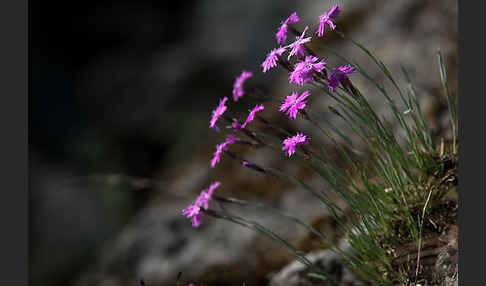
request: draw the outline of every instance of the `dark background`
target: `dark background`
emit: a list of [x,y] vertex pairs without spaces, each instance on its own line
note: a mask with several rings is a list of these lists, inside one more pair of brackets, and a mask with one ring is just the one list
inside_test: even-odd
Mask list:
[[[69,171],[69,175],[54,175],[54,181],[64,180],[63,176],[76,178],[86,174],[111,172],[148,177],[159,167],[169,144],[173,144],[174,124],[159,122],[163,120],[176,121],[167,113],[175,107],[184,111],[185,98],[176,96],[184,91],[166,91],[167,87],[146,73],[156,53],[162,53],[186,36],[191,22],[178,20],[191,18],[195,1],[86,1],[76,2],[54,1],[30,1],[30,84],[31,90],[29,100],[30,210],[30,273],[31,285],[64,285],[88,263],[93,259],[93,249],[128,218],[146,199],[146,192],[135,195],[129,192],[121,203],[94,205],[99,198],[83,194],[76,195],[56,186],[61,182],[54,182],[54,191],[44,192],[35,182],[61,169]],[[82,220],[91,212],[83,208],[94,208],[101,217],[113,213],[114,218],[98,217],[87,217],[98,221],[98,226],[83,228]],[[160,136],[150,129],[158,124]],[[198,105],[197,97],[192,96],[194,107]],[[58,202],[65,194],[67,202]],[[68,219],[56,219],[57,215]],[[214,74],[216,79],[223,74]],[[89,196],[83,201],[74,201]],[[86,231],[94,234],[82,234]],[[74,206],[74,211],[68,212]]]
[[[177,21],[177,19],[189,19],[193,13],[193,3],[189,1],[83,1],[76,4],[60,1],[31,1],[30,11],[31,51],[31,69],[30,126],[31,149],[37,154],[47,160],[62,164],[69,164],[84,172],[89,171],[106,170],[110,165],[110,160],[119,160],[116,167],[125,166],[123,171],[139,175],[149,175],[165,149],[164,140],[153,142],[146,136],[148,132],[141,130],[136,134],[134,126],[126,126],[138,106],[145,106],[149,100],[165,116],[167,105],[176,106],[181,103],[161,88],[158,100],[152,95],[155,79],[144,78],[146,67],[151,65],[150,61],[155,53],[162,52],[182,38],[189,28],[188,21]],[[120,154],[106,160],[96,160],[95,165],[87,158],[77,156],[77,151],[68,148],[82,137],[97,137],[89,132],[109,132],[103,136],[107,140],[117,142]],[[89,89],[92,84],[83,81],[99,80],[100,91],[94,91]],[[132,110],[119,110],[126,101],[136,104]],[[155,119],[153,114],[151,118],[138,117],[139,121],[147,122]],[[99,72],[100,76],[91,76],[89,72]],[[100,140],[94,138],[84,140]],[[136,152],[129,152],[126,148]]]
[[[32,0],[29,10],[30,62],[29,122],[29,277],[31,285],[87,285],[82,278],[109,274],[124,281],[135,281],[139,278],[136,269],[143,260],[137,250],[132,253],[138,259],[132,259],[122,253],[114,266],[105,261],[113,250],[109,247],[123,232],[126,226],[144,220],[136,216],[159,202],[170,203],[172,199],[143,179],[155,179],[166,184],[178,180],[186,162],[209,160],[200,154],[211,154],[219,138],[207,128],[211,111],[222,96],[230,96],[234,78],[244,69],[258,71],[266,53],[275,46],[274,34],[280,22],[293,11],[314,17],[331,6],[328,2],[262,1],[86,1],[73,2]],[[337,1],[344,7],[340,26],[364,40],[394,70],[404,61],[411,69],[429,107],[438,135],[442,127],[444,102],[438,98],[438,76],[429,76],[436,72],[435,50],[443,49],[450,67],[454,86],[457,57],[457,5],[455,1],[410,1],[405,4],[391,4],[384,1]],[[277,86],[285,83],[285,72],[255,76],[253,83],[264,90],[283,91]],[[334,37],[328,42],[338,48],[344,44]],[[244,104],[233,108],[244,113],[248,107]],[[105,279],[92,278],[94,286]],[[342,47],[343,53],[353,54]],[[303,22],[311,20],[303,16]]]
[[[211,110],[221,95],[231,92],[232,81],[248,58],[256,53],[255,46],[271,46],[273,41],[261,41],[264,34],[250,35],[254,31],[248,24],[256,26],[260,23],[277,23],[286,12],[283,1],[271,10],[266,19],[252,20],[254,12],[220,2],[220,11],[214,11],[211,1],[84,1],[77,2],[52,1],[30,1],[29,18],[30,52],[29,137],[29,180],[30,277],[32,285],[63,285],[77,275],[95,259],[96,247],[122,227],[150,198],[150,189],[131,188],[108,190],[88,176],[100,174],[121,174],[128,177],[152,178],[176,161],[191,157],[188,150],[203,137],[208,137],[207,126]],[[226,25],[211,20],[212,16],[203,14],[205,9],[230,23],[231,27],[221,30]],[[238,19],[243,17],[245,26],[239,26]],[[270,36],[274,29],[274,25],[267,28]],[[260,59],[254,58],[251,64],[255,66]],[[197,22],[196,17],[204,19],[203,23]],[[238,45],[228,49],[229,43]],[[246,38],[237,39],[243,33]],[[253,3],[254,9],[260,5]]]

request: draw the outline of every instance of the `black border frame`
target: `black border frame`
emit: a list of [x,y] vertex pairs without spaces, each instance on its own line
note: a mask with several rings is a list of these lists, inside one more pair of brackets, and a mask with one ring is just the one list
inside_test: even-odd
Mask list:
[[[458,1],[459,61],[458,87],[459,145],[459,285],[484,285],[483,266],[485,249],[483,244],[486,240],[482,227],[483,215],[480,210],[484,210],[485,196],[481,189],[485,182],[481,179],[484,175],[484,168],[480,165],[484,165],[481,159],[485,157],[483,151],[484,147],[483,140],[476,135],[483,133],[481,128],[484,124],[480,116],[484,113],[484,97],[481,85],[484,74],[481,70],[481,59],[486,47],[482,42],[482,27],[480,23],[483,16],[482,2],[476,2]],[[465,3],[471,4],[466,7]],[[468,134],[465,129],[469,129]]]
[[1,250],[3,263],[0,284],[5,285],[28,285],[28,166],[28,63],[28,0],[2,1],[0,5],[0,32],[3,40],[0,46],[2,50],[0,58],[2,72],[2,76],[0,80],[2,88],[2,96],[0,116],[0,125],[3,135],[0,141],[2,143],[0,155],[2,164],[4,169],[2,173],[2,191],[3,197],[0,209],[0,224],[3,230],[2,235]]

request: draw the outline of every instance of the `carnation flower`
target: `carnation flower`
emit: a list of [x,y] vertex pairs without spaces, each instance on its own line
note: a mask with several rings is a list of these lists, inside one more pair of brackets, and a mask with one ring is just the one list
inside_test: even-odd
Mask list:
[[332,73],[328,76],[328,86],[330,91],[332,92],[343,80],[347,79],[346,75],[355,71],[355,67],[348,65],[344,65],[346,66],[341,66],[336,69],[334,69]]
[[235,136],[230,134],[231,135],[227,135],[226,140],[224,143],[228,144],[232,144],[240,140],[239,138]]
[[218,106],[212,113],[212,117],[210,121],[210,128],[213,128],[219,131],[219,129],[216,124],[216,122],[223,113],[227,110],[227,106],[225,106],[225,104],[228,99],[229,98],[225,97],[221,100],[220,101]]
[[250,112],[250,113],[247,118],[245,122],[241,125],[241,128],[245,128],[245,126],[253,120],[256,113],[256,112],[260,111],[264,109],[264,106],[262,105],[256,105]]
[[298,133],[296,136],[290,137],[284,140],[283,142],[284,146],[283,146],[282,150],[286,152],[289,157],[293,154],[295,153],[297,145],[304,144],[308,143],[309,139],[304,135],[302,133]]
[[219,163],[222,152],[227,149],[227,146],[236,142],[240,140],[239,138],[233,135],[227,135],[225,142],[221,143],[223,144],[216,145],[216,150],[210,163],[212,168],[214,168],[217,163]]
[[236,131],[239,129],[241,129],[241,124],[239,122],[235,121],[236,122],[232,122],[231,127]]
[[201,224],[202,218],[202,214],[200,208],[200,206],[193,204],[194,205],[189,205],[187,208],[182,211],[182,214],[188,218],[190,218],[193,227],[197,227]]
[[303,44],[307,43],[311,41],[311,37],[304,38],[305,34],[308,29],[308,26],[306,26],[303,32],[300,37],[297,38],[296,41],[289,45],[287,46],[291,48],[291,50],[288,56],[288,60],[290,60],[290,57],[294,55],[296,55],[300,57],[304,57],[304,52],[305,50]]
[[319,24],[318,31],[317,33],[318,37],[322,37],[324,33],[324,28],[326,23],[329,25],[330,29],[334,30],[336,26],[335,25],[331,20],[332,19],[337,19],[337,18],[340,14],[341,10],[339,9],[338,5],[334,5],[329,12],[325,12],[325,13],[319,16]]
[[236,79],[233,86],[233,92],[232,90],[234,102],[235,101],[239,101],[237,100],[244,95],[244,92],[243,85],[246,80],[247,79],[253,76],[253,75],[251,72],[243,71],[241,75],[238,77]]
[[295,119],[297,114],[298,110],[303,109],[306,107],[306,103],[304,100],[310,95],[310,91],[304,91],[299,97],[297,92],[294,92],[285,99],[285,101],[280,107],[279,111],[283,112],[287,111],[286,112],[290,119]]
[[205,190],[201,191],[201,192],[198,198],[196,199],[195,204],[201,207],[204,207],[204,209],[208,209],[208,203],[212,196],[213,191],[218,187],[220,186],[220,182],[219,181],[215,181],[217,182],[212,183],[209,188],[207,192]]
[[182,211],[183,215],[191,219],[192,225],[193,227],[197,227],[201,224],[202,218],[201,207],[204,207],[204,209],[208,209],[208,203],[212,196],[213,191],[220,186],[220,182],[216,181],[209,186],[207,193],[204,189],[200,194],[194,204],[189,205],[187,208]]
[[300,20],[296,13],[297,12],[294,12],[284,21],[276,34],[277,42],[278,44],[282,44],[285,43],[286,39],[287,29],[287,24],[294,23],[298,22]]
[[315,63],[319,58],[312,56],[307,56],[304,61],[296,63],[294,67],[294,71],[291,72],[289,78],[289,83],[293,82],[301,85],[307,82],[311,82],[314,78],[313,77],[313,70],[317,72],[321,72],[324,68],[326,64],[324,61],[319,62]]
[[264,73],[271,68],[276,66],[277,64],[277,60],[279,55],[280,56],[286,51],[287,47],[280,47],[278,48],[273,50],[268,54],[266,59],[265,60],[261,65],[263,67],[263,71]]

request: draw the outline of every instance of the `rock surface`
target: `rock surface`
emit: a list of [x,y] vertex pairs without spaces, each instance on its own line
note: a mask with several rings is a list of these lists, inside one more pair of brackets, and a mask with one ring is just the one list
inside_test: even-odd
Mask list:
[[[368,284],[359,280],[358,277],[343,265],[338,254],[335,253],[330,250],[322,250],[305,255],[309,260],[334,277],[339,285],[348,286],[363,286]],[[269,285],[272,286],[323,286],[332,285],[331,283],[325,280],[314,278],[308,275],[309,273],[309,269],[299,262],[296,261],[284,267],[278,274],[274,275]]]

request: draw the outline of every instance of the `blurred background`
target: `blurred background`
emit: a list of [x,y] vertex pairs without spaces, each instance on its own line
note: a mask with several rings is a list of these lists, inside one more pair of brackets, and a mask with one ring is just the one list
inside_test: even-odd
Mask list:
[[[254,77],[247,81],[249,87],[256,87],[281,100],[291,91],[284,69],[274,69],[263,75],[260,66],[268,52],[276,46],[275,34],[281,22],[295,10],[302,19],[296,26],[300,31],[307,24],[313,32],[317,29],[318,16],[337,3],[343,10],[336,24],[347,35],[367,46],[403,82],[400,70],[401,63],[410,71],[425,112],[437,138],[450,136],[445,100],[440,90],[436,53],[439,48],[445,56],[452,88],[457,87],[457,2],[452,0],[368,1],[357,0],[329,1],[194,0],[178,1],[86,1],[76,2],[31,0],[30,5],[30,45],[29,150],[29,273],[30,285],[138,285],[142,279],[149,285],[174,285],[180,271],[182,281],[219,285],[266,285],[283,266],[292,261],[292,256],[282,247],[252,232],[227,222],[206,218],[200,228],[194,229],[180,213],[200,191],[216,180],[222,181],[221,194],[252,200],[262,200],[294,214],[332,233],[332,226],[325,209],[306,194],[281,182],[242,168],[226,157],[213,169],[208,165],[215,147],[225,137],[208,128],[211,111],[223,96],[230,97],[234,79],[244,70],[254,71]],[[324,43],[369,69],[371,75],[382,81],[384,77],[365,55],[349,44],[331,33],[311,45],[332,67],[342,63],[319,47],[319,43]],[[305,231],[257,209],[237,209],[246,217],[254,217],[296,242],[305,251],[318,249]],[[265,166],[282,166],[286,171],[304,176],[310,183],[325,189],[325,185],[291,163],[282,163],[283,155],[241,149],[237,151]],[[303,122],[290,122],[274,106],[268,105],[263,114],[267,118],[295,129],[313,131]],[[353,82],[386,114],[381,96],[358,75],[351,75]],[[231,114],[243,118],[256,101],[249,97],[230,104]],[[325,112],[330,101],[321,96],[312,99],[314,107]]]

